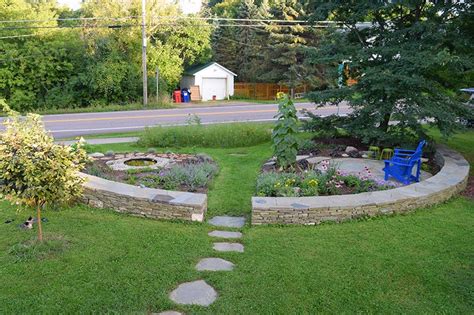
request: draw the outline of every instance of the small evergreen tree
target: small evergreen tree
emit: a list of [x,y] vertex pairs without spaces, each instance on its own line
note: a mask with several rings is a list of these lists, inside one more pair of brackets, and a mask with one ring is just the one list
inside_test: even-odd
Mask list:
[[29,114],[24,118],[20,117],[18,113],[10,110],[5,101],[0,99],[0,105],[9,116],[4,124],[6,129],[0,136],[0,194],[14,204],[37,208],[38,240],[42,242],[43,238],[41,215],[41,210],[46,204],[61,203],[67,202],[79,196],[81,192],[83,179],[78,174],[87,158],[85,151],[78,144],[75,148],[55,144],[53,138],[45,131],[39,115]]

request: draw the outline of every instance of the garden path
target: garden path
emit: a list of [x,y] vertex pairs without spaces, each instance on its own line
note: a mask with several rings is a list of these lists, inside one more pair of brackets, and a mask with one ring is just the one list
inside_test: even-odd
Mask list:
[[[182,283],[174,290],[169,295],[170,299],[177,304],[184,305],[198,305],[206,307],[210,305],[217,299],[218,295],[215,289],[203,280],[198,280],[190,282]],[[214,272],[221,271],[232,271],[235,266],[232,262],[216,257],[208,257],[200,260],[195,267],[197,271],[210,271]],[[210,219],[208,223],[216,227],[223,228],[242,228],[245,224],[245,217],[216,216]],[[213,248],[218,252],[227,251],[244,252],[244,247],[241,243],[235,242],[215,242]],[[222,230],[215,230],[208,233],[209,236],[214,238],[230,240],[240,239],[243,236],[241,232]],[[181,314],[179,313],[168,313],[173,311],[168,311],[159,314]]]

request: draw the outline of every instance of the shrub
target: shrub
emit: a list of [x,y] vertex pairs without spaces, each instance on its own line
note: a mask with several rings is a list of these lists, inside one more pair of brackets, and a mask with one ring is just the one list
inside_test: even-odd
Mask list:
[[296,109],[292,101],[287,95],[282,93],[279,97],[279,111],[277,115],[278,120],[273,130],[272,136],[274,156],[277,158],[278,165],[284,169],[295,164],[298,148],[298,140],[296,136],[298,132],[298,119],[296,113]]
[[170,127],[158,127],[146,128],[139,140],[140,145],[152,147],[182,147],[191,146],[231,148],[236,147],[253,146],[270,140],[270,133],[267,126],[262,124],[234,123],[229,124],[207,125],[208,126],[198,125],[193,125]]
[[217,172],[217,166],[214,164],[205,162],[207,163],[197,164],[176,165],[174,166],[166,172],[160,174],[161,176],[157,178],[161,183],[165,189],[176,189],[180,185],[184,185],[188,187],[190,191],[194,191],[198,188],[206,187],[211,179]]
[[61,203],[67,202],[80,195],[83,179],[76,173],[82,169],[87,158],[86,152],[78,145],[74,148],[55,144],[53,139],[45,130],[39,115],[28,114],[23,120],[18,113],[11,111],[4,101],[0,100],[0,104],[9,115],[5,123],[6,130],[0,136],[0,183],[0,193],[14,204],[35,207],[37,211],[38,235],[38,240],[42,242],[41,210],[46,204]]

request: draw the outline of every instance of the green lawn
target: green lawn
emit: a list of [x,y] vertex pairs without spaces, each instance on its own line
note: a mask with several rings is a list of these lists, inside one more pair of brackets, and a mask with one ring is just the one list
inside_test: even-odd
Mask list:
[[[474,289],[474,224],[474,201],[459,196],[444,204],[407,214],[339,224],[325,224],[313,227],[244,227],[245,253],[214,253],[207,232],[213,229],[205,224],[157,221],[131,217],[106,210],[97,210],[81,206],[43,213],[51,222],[44,224],[46,235],[62,235],[68,242],[66,249],[42,260],[17,261],[17,256],[9,253],[13,245],[34,237],[34,231],[21,231],[16,226],[30,214],[27,210],[19,213],[5,203],[0,203],[0,280],[0,314],[17,313],[139,313],[154,312],[173,309],[188,313],[225,314],[302,314],[325,313],[472,313],[474,308],[472,293]],[[220,172],[209,192],[209,217],[218,214],[250,214],[250,197],[253,193],[256,172],[263,161],[272,154],[268,143],[253,147],[224,149],[194,148],[173,150],[183,152],[206,152],[214,157],[220,167]],[[219,299],[208,308],[175,306],[168,299],[167,294],[181,282],[204,279],[219,291]],[[199,273],[193,269],[200,258],[213,256],[228,259],[236,264],[236,270],[228,273]],[[455,137],[449,144],[464,153],[473,164],[474,139],[473,132]],[[128,144],[94,146],[97,151],[126,151],[147,149]],[[2,224],[5,219],[16,218],[15,224]]]

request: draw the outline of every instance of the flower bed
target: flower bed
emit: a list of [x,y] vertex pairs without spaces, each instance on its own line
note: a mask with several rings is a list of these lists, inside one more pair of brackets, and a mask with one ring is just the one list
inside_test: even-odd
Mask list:
[[[293,172],[280,172],[272,171],[262,173],[257,180],[256,190],[257,196],[268,197],[288,197],[321,196],[350,194],[390,189],[403,186],[396,182],[386,181],[373,177],[370,169],[366,166],[363,172],[353,173],[338,170],[336,165],[331,165],[330,160],[322,160],[317,167],[307,162],[301,163],[306,159],[301,159],[298,164],[300,166]],[[302,168],[306,165],[306,169]]]
[[[101,156],[94,158],[92,162],[88,164],[84,172],[88,174],[113,181],[119,182],[141,187],[192,192],[206,192],[209,184],[218,171],[217,166],[209,156],[202,154],[195,155],[181,154],[160,154],[152,153],[148,154],[134,153],[129,154],[111,154],[108,156]],[[164,162],[160,165],[152,164],[154,160]],[[142,163],[142,161],[149,161],[149,163]],[[125,164],[126,168],[122,168]]]

